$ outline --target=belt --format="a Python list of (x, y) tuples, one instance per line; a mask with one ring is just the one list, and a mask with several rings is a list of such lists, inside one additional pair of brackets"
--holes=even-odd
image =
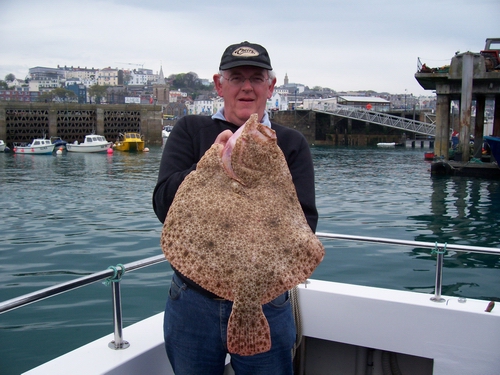
[(204, 296), (213, 300), (218, 300), (222, 301), (227, 300), (205, 289), (196, 283), (179, 272), (178, 270), (174, 269), (174, 275), (178, 278), (180, 282), (184, 283), (187, 287), (195, 291), (200, 294), (204, 295)]

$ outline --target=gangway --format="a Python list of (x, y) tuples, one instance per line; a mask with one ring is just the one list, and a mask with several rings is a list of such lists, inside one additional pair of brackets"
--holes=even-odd
[(367, 122), (380, 125), (408, 131), (418, 134), (435, 137), (436, 124), (431, 123), (427, 123), (406, 118), (368, 110), (356, 107), (341, 105), (338, 104), (333, 107), (323, 110), (314, 109), (313, 112), (328, 114)]

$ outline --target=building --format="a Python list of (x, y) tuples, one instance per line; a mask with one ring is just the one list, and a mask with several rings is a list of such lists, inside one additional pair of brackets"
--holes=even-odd
[(121, 83), (119, 83), (118, 74), (118, 69), (114, 69), (109, 67), (105, 68), (98, 71), (97, 82), (100, 86), (117, 86)]
[(87, 90), (86, 86), (82, 84), (75, 80), (74, 81), (66, 82), (66, 89), (71, 91), (76, 95), (78, 102), (78, 103), (82, 104), (87, 103)]
[(6, 90), (0, 90), (0, 101), (8, 101), (29, 102), (33, 102), (37, 101), (40, 93), (38, 92), (33, 92), (29, 90), (29, 87), (18, 87), (18, 88)]
[(391, 102), (385, 99), (379, 97), (359, 96), (338, 96), (337, 101), (338, 105), (343, 105), (362, 108), (379, 112), (388, 112), (391, 108)]
[(152, 84), (153, 94), (154, 100), (155, 100), (157, 104), (166, 104), (170, 102), (169, 87), (166, 83), (163, 72), (162, 67), (160, 67), (160, 71), (157, 81)]
[(203, 95), (201, 95), (195, 100), (194, 101), (192, 106), (190, 109), (190, 114), (208, 115), (212, 116), (211, 115), (215, 113), (214, 110), (214, 101), (211, 99)]
[(68, 67), (65, 66), (62, 68), (58, 66), (58, 68), (63, 70), (65, 77), (66, 81), (78, 79), (80, 83), (84, 84), (87, 88), (97, 83), (98, 74), (99, 70), (92, 68), (91, 69), (76, 67), (78, 68)]
[(58, 68), (36, 67), (29, 69), (29, 74), (30, 78), (29, 85), (29, 91), (50, 91), (58, 87), (62, 87), (65, 80), (65, 74), (63, 70)]
[(266, 109), (271, 111), (288, 110), (289, 103), (288, 102), (288, 96), (286, 95), (281, 94), (275, 91), (274, 91), (272, 96), (267, 102)]

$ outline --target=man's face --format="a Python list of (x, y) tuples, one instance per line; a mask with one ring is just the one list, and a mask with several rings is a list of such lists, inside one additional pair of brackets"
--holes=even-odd
[(262, 119), (266, 106), (267, 99), (271, 98), (276, 81), (276, 79), (269, 81), (268, 71), (261, 68), (249, 66), (243, 66), (230, 69), (223, 72), (223, 76), (222, 83), (220, 74), (214, 75), (214, 82), (218, 95), (224, 98), (224, 115), (227, 121), (239, 126), (243, 125), (253, 113), (258, 113), (260, 119)]

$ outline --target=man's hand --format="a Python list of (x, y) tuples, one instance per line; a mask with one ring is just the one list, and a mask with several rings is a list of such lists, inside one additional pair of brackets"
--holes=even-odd
[(216, 139), (214, 143), (215, 144), (220, 144), (224, 147), (229, 139), (233, 134), (230, 130), (225, 130), (219, 134)]

